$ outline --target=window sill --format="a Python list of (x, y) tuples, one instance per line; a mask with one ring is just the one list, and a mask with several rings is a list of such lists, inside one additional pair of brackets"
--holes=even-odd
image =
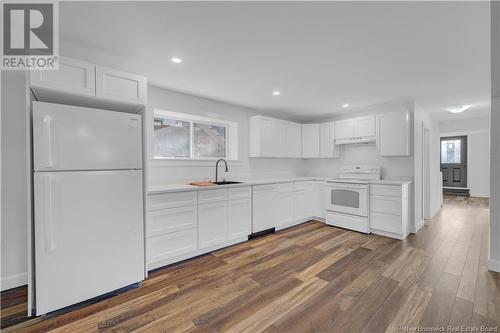
[[(148, 160), (148, 167), (166, 167), (175, 166), (202, 167), (215, 167), (215, 162), (216, 164), (217, 159), (209, 160), (204, 160), (182, 159), (156, 159), (152, 160)], [(231, 167), (238, 167), (242, 165), (242, 160), (226, 160), (230, 168)]]

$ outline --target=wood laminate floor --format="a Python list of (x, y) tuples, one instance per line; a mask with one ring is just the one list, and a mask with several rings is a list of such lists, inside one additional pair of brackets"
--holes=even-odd
[(366, 235), (332, 227), (313, 221), (261, 238), (240, 244), (152, 273), (141, 288), (137, 288), (88, 306), (50, 318), (23, 319), (26, 303), (26, 288), (18, 288), (2, 294), (2, 326), (15, 324), (4, 331), (31, 332), (49, 331), (66, 332), (297, 332), (399, 332), (411, 330), (417, 327), (476, 326), (498, 327), (500, 319), (500, 275), (487, 271), (489, 203), (483, 199), (459, 197), (446, 197), (444, 209), (415, 235), (411, 235), (403, 242), (373, 235)]

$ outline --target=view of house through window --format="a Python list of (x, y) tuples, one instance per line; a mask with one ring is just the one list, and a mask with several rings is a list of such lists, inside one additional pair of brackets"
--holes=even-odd
[(153, 157), (156, 159), (173, 159), (177, 158), (198, 160), (199, 159), (207, 159), (228, 158), (228, 130), (230, 126), (229, 122), (224, 122), (214, 119), (198, 120), (199, 117), (187, 115), (184, 117), (171, 116), (166, 112), (156, 112), (154, 120), (154, 140)]

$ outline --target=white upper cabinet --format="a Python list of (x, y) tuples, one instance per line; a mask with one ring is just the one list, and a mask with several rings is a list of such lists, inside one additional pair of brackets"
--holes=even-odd
[(61, 91), (69, 93), (92, 96), (95, 96), (95, 65), (91, 63), (66, 57), (59, 57), (59, 70), (46, 70), (30, 71), (30, 86), (34, 87), (43, 88)]
[(138, 104), (144, 104), (146, 96), (146, 78), (142, 76), (137, 75), (117, 70), (100, 66), (96, 66), (96, 96), (99, 97), (109, 99), (118, 99), (120, 100)]
[(376, 131), (375, 116), (374, 115), (370, 116), (366, 116), (336, 121), (334, 126), (335, 132), (335, 143), (340, 144), (357, 143), (375, 141), (376, 135)]
[(348, 119), (344, 120), (334, 121), (334, 129), (335, 139), (338, 140), (349, 140), (353, 138), (354, 138), (354, 119)]
[(320, 133), (319, 135), (320, 128), (320, 124), (302, 124), (302, 158), (316, 158), (320, 157)]
[(377, 147), (380, 156), (410, 156), (410, 115), (408, 111), (404, 112), (399, 112), (377, 115), (376, 121), (377, 129)]
[(250, 157), (301, 157), (300, 136), (301, 138), (300, 128), (300, 124), (298, 124), (282, 120), (258, 115), (250, 118)]
[(286, 157), (298, 158), (302, 158), (302, 137), (301, 124), (288, 121), (286, 123)]
[(354, 131), (355, 137), (360, 139), (367, 138), (371, 138), (375, 139), (376, 130), (375, 121), (375, 117), (373, 114), (372, 116), (368, 116), (356, 118), (354, 120)]
[(84, 61), (61, 56), (58, 70), (30, 71), (30, 80), (29, 84), (38, 100), (48, 102), (107, 109), (129, 112), (137, 112), (146, 102), (147, 79), (142, 76), (100, 66)]
[(319, 127), (319, 154), (321, 158), (326, 158), (339, 157), (339, 147), (335, 145), (334, 140), (335, 140), (334, 135), (334, 122), (328, 122), (326, 123), (321, 123)]

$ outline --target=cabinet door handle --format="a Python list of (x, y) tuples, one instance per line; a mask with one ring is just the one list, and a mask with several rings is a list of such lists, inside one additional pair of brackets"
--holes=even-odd
[(54, 236), (54, 197), (53, 199), (54, 181), (52, 175), (46, 175), (45, 180), (45, 205), (44, 209), (45, 213), (44, 229), (45, 239), (45, 250), (49, 253), (54, 251), (56, 247)]
[(46, 148), (46, 167), (51, 168), (54, 166), (53, 156), (52, 141), (52, 117), (47, 115), (43, 118), (43, 125), (45, 138)]

